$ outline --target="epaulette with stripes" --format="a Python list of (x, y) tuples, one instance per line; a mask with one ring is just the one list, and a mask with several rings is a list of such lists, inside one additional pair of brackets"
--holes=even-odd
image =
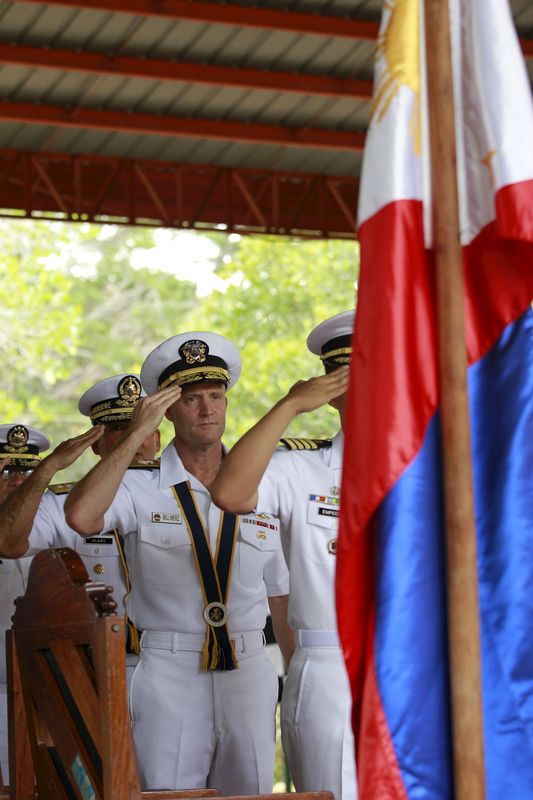
[(50, 485), (47, 489), (56, 495), (68, 494), (76, 484), (76, 482), (71, 482), (67, 483), (59, 483), (54, 485)]
[(293, 438), (283, 438), (279, 440), (279, 444), (285, 449), (293, 451), (309, 451), (332, 447), (332, 439), (315, 439)]
[(160, 467), (160, 461), (155, 459), (153, 460), (143, 459), (139, 459), (130, 464), (127, 470), (158, 470)]

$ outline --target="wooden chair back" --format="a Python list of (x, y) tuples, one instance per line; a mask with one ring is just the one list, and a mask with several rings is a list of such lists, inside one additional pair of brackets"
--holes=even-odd
[[(167, 800), (178, 798), (207, 798), (221, 795), (216, 789), (194, 789), (175, 791), (141, 791), (131, 732), (126, 692), (125, 623), (117, 614), (110, 586), (90, 580), (82, 561), (74, 551), (67, 548), (53, 548), (36, 554), (30, 569), (26, 594), (17, 599), (8, 656), (8, 682), (10, 686), (10, 773), (13, 777), (9, 800)], [(330, 791), (236, 797), (226, 800), (334, 800)]]
[[(10, 771), (14, 777), (12, 793), (13, 800), (33, 800), (33, 779), (39, 800), (136, 800), (144, 797), (160, 800), (164, 798), (217, 796), (220, 792), (205, 789), (182, 792), (141, 792), (131, 732), (126, 690), (125, 641), (125, 623), (117, 614), (110, 586), (90, 580), (79, 556), (69, 548), (54, 548), (37, 553), (30, 568), (27, 593), (17, 600), (13, 623), (13, 654), (10, 660), (13, 703), (11, 733), (14, 751)], [(20, 759), (16, 740), (24, 741), (23, 727), (27, 731), (28, 757)], [(23, 709), (16, 698), (23, 699)]]

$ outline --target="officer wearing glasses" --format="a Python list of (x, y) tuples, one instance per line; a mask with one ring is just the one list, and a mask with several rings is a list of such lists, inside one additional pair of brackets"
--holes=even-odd
[[(50, 448), (50, 442), (47, 436), (39, 430), (20, 424), (0, 424), (0, 503), (4, 502), (6, 498), (22, 484), (40, 462), (40, 454)], [(14, 612), (14, 599), (24, 594), (31, 557), (24, 557), (16, 559), (0, 559), (0, 762), (4, 781), (8, 782), (7, 725), (7, 695), (6, 672), (5, 633), (11, 626), (11, 617)]]

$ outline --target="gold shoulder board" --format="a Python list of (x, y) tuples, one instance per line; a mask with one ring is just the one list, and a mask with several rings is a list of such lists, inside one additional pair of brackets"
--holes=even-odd
[(68, 494), (76, 484), (76, 482), (71, 482), (69, 483), (61, 483), (49, 486), (47, 489), (57, 495)]
[(296, 451), (304, 451), (317, 450), (330, 447), (332, 443), (330, 439), (315, 439), (293, 438), (284, 438), (280, 440), (280, 445), (287, 450)]

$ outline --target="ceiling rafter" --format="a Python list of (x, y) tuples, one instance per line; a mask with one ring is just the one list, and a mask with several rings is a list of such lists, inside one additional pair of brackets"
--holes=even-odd
[[(110, 159), (108, 163), (107, 175), (92, 200), (92, 204), (89, 209), (88, 214), (89, 218), (94, 219), (108, 195), (108, 193), (122, 171), (128, 167), (125, 159)], [(75, 157), (73, 162), (79, 164), (83, 163), (80, 158)]]
[(343, 131), (321, 128), (293, 127), (212, 119), (187, 118), (153, 114), (110, 110), (100, 110), (83, 108), (69, 109), (63, 107), (39, 104), (0, 102), (0, 120), (18, 123), (28, 123), (67, 128), (80, 128), (128, 133), (201, 138), (205, 140), (213, 140), (320, 149), (332, 149), (355, 152), (363, 149), (365, 136), (362, 132)]
[[(314, 174), (243, 168), (228, 168), (219, 166), (55, 153), (29, 153), (12, 150), (0, 150), (0, 172), (5, 180), (0, 183), (0, 216), (21, 216), (8, 210), (15, 207), (31, 218), (52, 217), (74, 222), (82, 220), (180, 228), (219, 229), (222, 223), (227, 229), (247, 233), (259, 232), (317, 238), (336, 236), (355, 239), (355, 214), (358, 178), (344, 176), (328, 177)], [(322, 202), (316, 203), (316, 192), (320, 195)], [(339, 214), (339, 201), (344, 213)]]
[(53, 198), (62, 213), (69, 214), (69, 209), (62, 194), (58, 189), (49, 173), (45, 164), (37, 158), (31, 155), (30, 160), (33, 168)]
[[(119, 12), (146, 17), (161, 17), (215, 24), (226, 24), (238, 27), (249, 27), (279, 31), (372, 41), (376, 39), (379, 31), (379, 23), (376, 21), (298, 12), (288, 12), (242, 5), (223, 3), (211, 3), (200, 0), (11, 0), (11, 2), (28, 2), (41, 5), (56, 5), (111, 12)], [(524, 55), (528, 58), (533, 58), (533, 39), (520, 38), (520, 42)]]
[(168, 226), (171, 224), (171, 218), (165, 205), (161, 199), (157, 190), (147, 173), (142, 168), (139, 164), (135, 164), (133, 168), (136, 175), (143, 184), (145, 189), (158, 211), (165, 225)]
[(305, 94), (344, 97), (355, 99), (370, 99), (372, 95), (372, 81), (263, 70), (221, 66), (188, 62), (135, 58), (120, 56), (109, 56), (93, 53), (11, 45), (0, 48), (0, 63), (38, 68), (55, 69), (94, 74), (168, 81), (177, 81), (251, 89), (261, 89), (279, 92), (295, 92)]
[(267, 223), (265, 215), (262, 212), (259, 206), (254, 199), (253, 195), (249, 190), (243, 178), (237, 173), (232, 176), (234, 182), (243, 194), (248, 206), (253, 213), (257, 221), (261, 226), (266, 227)]
[(248, 27), (297, 33), (348, 38), (372, 41), (377, 37), (379, 26), (377, 22), (350, 18), (298, 12), (288, 12), (258, 7), (198, 0), (16, 0), (16, 2), (29, 2), (40, 5), (56, 5), (111, 12), (121, 12), (144, 17), (161, 17), (186, 20), (203, 23), (231, 25), (237, 27)]
[(195, 208), (194, 206), (190, 215), (193, 225), (202, 219), (203, 214), (219, 185), (227, 183), (228, 170), (219, 170), (212, 173), (208, 184), (205, 188), (199, 204)]
[(348, 204), (337, 186), (334, 179), (325, 178), (325, 184), (329, 191), (335, 199), (336, 203), (343, 214), (350, 228), (355, 236), (357, 229), (356, 221), (354, 217), (353, 210)]
[(520, 38), (519, 40), (524, 56), (529, 59), (533, 59), (533, 40), (531, 39)]

